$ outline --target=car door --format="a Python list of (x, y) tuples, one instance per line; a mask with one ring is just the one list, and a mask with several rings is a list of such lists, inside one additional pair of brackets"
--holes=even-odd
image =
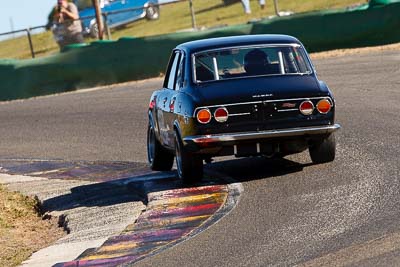
[(127, 0), (109, 0), (108, 3), (104, 6), (103, 11), (109, 13), (107, 17), (107, 22), (109, 27), (114, 27), (125, 24), (138, 19), (142, 17), (143, 11), (141, 7), (141, 1)]
[(169, 86), (167, 92), (166, 92), (168, 104), (165, 109), (165, 119), (167, 126), (167, 136), (168, 146), (174, 147), (175, 141), (175, 137), (174, 124), (176, 120), (178, 115), (181, 111), (181, 105), (180, 101), (181, 101), (179, 96), (181, 92), (180, 91), (183, 85), (184, 75), (183, 77), (184, 63), (185, 58), (183, 51), (178, 51), (178, 58), (175, 77), (174, 78), (173, 87)]
[(174, 103), (173, 96), (174, 98), (177, 71), (179, 64), (181, 55), (179, 51), (173, 51), (173, 55), (172, 53), (169, 64), (164, 82), (163, 88), (160, 92), (157, 97), (157, 118), (159, 129), (160, 139), (164, 146), (168, 146), (172, 148), (173, 139), (171, 143), (171, 129), (173, 132), (173, 115), (174, 107)]
[(126, 19), (128, 19), (132, 21), (139, 19), (143, 17), (145, 11), (144, 6), (147, 2), (147, 0), (125, 0), (126, 2), (126, 8), (131, 9), (135, 9), (128, 12), (128, 13), (130, 17)]
[(107, 14), (107, 23), (109, 27), (114, 27), (118, 25), (124, 18), (127, 15), (123, 13), (119, 13), (120, 11), (124, 9), (126, 5), (126, 1), (120, 0), (113, 0), (111, 1), (107, 1), (102, 9), (102, 12)]

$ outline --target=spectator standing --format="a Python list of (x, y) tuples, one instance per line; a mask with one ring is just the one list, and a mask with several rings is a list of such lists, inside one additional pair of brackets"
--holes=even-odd
[(82, 33), (82, 27), (81, 23), (79, 19), (79, 14), (78, 9), (74, 3), (69, 2), (66, 0), (57, 0), (57, 5), (54, 12), (53, 21), (56, 25), (56, 26), (53, 32), (56, 40), (61, 50), (65, 46), (69, 44), (79, 43), (83, 43), (84, 41)]
[[(250, 1), (251, 0), (241, 0), (244, 10), (246, 14), (251, 14)], [(264, 9), (265, 7), (265, 0), (259, 0), (259, 2), (261, 9)]]

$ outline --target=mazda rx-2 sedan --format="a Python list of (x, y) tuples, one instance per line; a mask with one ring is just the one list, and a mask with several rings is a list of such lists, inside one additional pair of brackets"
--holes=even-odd
[(200, 181), (203, 175), (203, 161), (210, 163), (213, 157), (233, 155), (237, 157), (263, 156), (270, 157), (281, 157), (308, 149), (313, 163), (322, 163), (334, 161), (336, 147), (334, 133), (341, 126), (335, 123), (335, 101), (331, 92), (323, 81), (318, 80), (315, 70), (301, 42), (294, 37), (283, 35), (249, 35), (200, 40), (181, 44), (173, 50), (167, 69), (163, 87), (152, 94), (149, 104), (148, 116), (149, 120), (147, 141), (148, 159), (153, 170), (164, 171), (171, 170), (175, 157), (178, 176), (186, 182)]

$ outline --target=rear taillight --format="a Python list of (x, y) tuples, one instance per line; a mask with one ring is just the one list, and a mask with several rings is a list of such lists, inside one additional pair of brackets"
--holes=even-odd
[(219, 107), (221, 108), (217, 108), (214, 113), (214, 117), (216, 121), (222, 123), (227, 121), (229, 116), (227, 109), (223, 107)]
[(310, 101), (305, 101), (301, 103), (299, 107), (300, 112), (304, 115), (310, 115), (312, 114), (314, 110), (314, 106), (312, 102)]
[(207, 109), (203, 109), (199, 110), (197, 114), (197, 118), (198, 122), (203, 123), (201, 124), (206, 124), (210, 122), (211, 120), (211, 116), (212, 118), (210, 111)]
[(323, 99), (319, 101), (316, 106), (317, 110), (322, 114), (326, 114), (330, 111), (332, 107), (331, 102), (327, 99)]
[(154, 107), (156, 106), (156, 97), (155, 97), (150, 101), (149, 105), (149, 109), (151, 110), (155, 108)]

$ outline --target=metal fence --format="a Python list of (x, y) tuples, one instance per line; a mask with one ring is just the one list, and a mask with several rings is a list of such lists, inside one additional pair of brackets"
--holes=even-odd
[(31, 53), (32, 58), (35, 58), (35, 54), (32, 40), (32, 36), (31, 32), (34, 30), (40, 29), (42, 28), (46, 28), (46, 26), (37, 26), (35, 27), (19, 30), (2, 33), (0, 33), (0, 37), (2, 36), (13, 35), (24, 32), (26, 34), (28, 41), (29, 46)]
[[(32, 39), (32, 35), (33, 31), (36, 31), (40, 29), (46, 30), (60, 26), (56, 22), (51, 25), (44, 25), (27, 28), (8, 32), (0, 33), (0, 37), (22, 33), (23, 33), (27, 39), (27, 44), (28, 42), (31, 57), (34, 58), (36, 57), (36, 51), (35, 53), (34, 43)], [(118, 11), (102, 12), (101, 14), (105, 32), (108, 40), (112, 40), (111, 29), (107, 23), (108, 17), (113, 15), (135, 11), (140, 10), (144, 10), (144, 7), (137, 7), (135, 8), (126, 8), (122, 10)], [(180, 2), (185, 2), (185, 1), (189, 2), (189, 6), (191, 17), (192, 25), (193, 29), (197, 29), (194, 10), (192, 0), (178, 0), (163, 4), (154, 4), (153, 6), (159, 7), (162, 6), (174, 4)], [(87, 16), (85, 17), (81, 17), (77, 20), (82, 22), (88, 19), (95, 19), (95, 16)], [(71, 22), (72, 20), (66, 21)], [(97, 37), (99, 39), (103, 39), (98, 37)]]

